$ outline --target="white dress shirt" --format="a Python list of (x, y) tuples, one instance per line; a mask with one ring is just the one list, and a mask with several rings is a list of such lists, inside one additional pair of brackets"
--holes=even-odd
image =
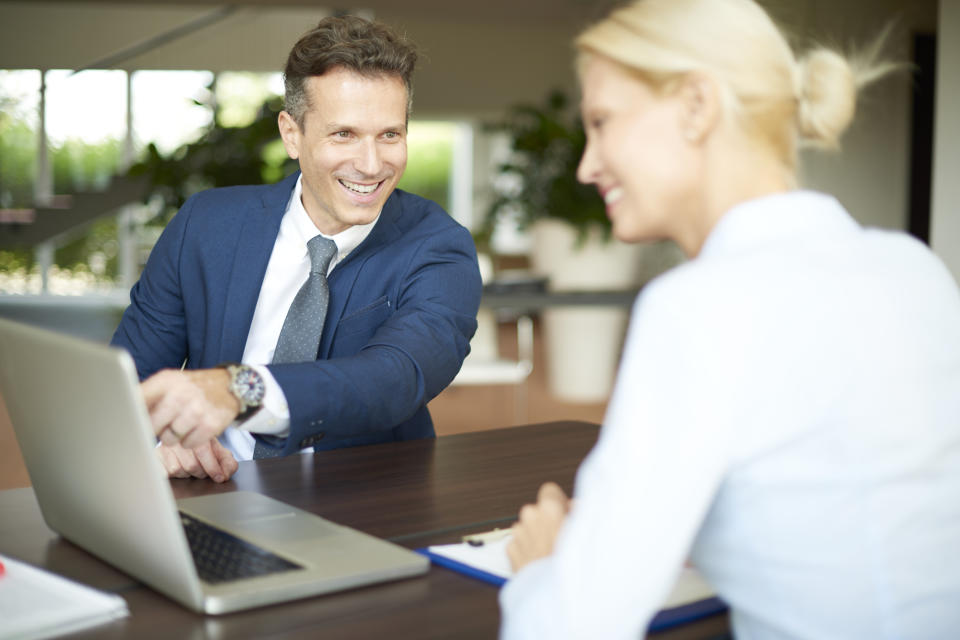
[(688, 555), (731, 607), (735, 638), (885, 639), (957, 637), (960, 622), (960, 293), (945, 267), (926, 247), (904, 234), (860, 228), (833, 198), (810, 192), (791, 192), (737, 205), (718, 222), (698, 257), (660, 277), (644, 289), (635, 304), (621, 367), (599, 440), (577, 473), (575, 506), (557, 540), (554, 554), (523, 569), (500, 593), (503, 638), (639, 638)]
[(302, 175), (297, 181), (283, 217), (265, 274), (245, 346), (242, 362), (253, 366), (263, 378), (266, 388), (263, 408), (241, 424), (229, 426), (221, 437), (223, 443), (238, 460), (250, 460), (253, 454), (254, 439), (250, 432), (286, 436), (289, 432), (289, 409), (282, 390), (265, 365), (271, 362), (286, 314), (297, 293), (308, 277), (311, 263), (306, 243), (319, 234), (336, 242), (338, 251), (329, 264), (327, 275), (370, 234), (379, 217), (367, 225), (355, 225), (333, 236), (321, 234), (305, 210), (302, 201)]

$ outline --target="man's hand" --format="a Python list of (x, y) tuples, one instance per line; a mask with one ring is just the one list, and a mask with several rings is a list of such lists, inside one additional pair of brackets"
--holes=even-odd
[(157, 454), (169, 477), (182, 478), (194, 477), (199, 478), (209, 477), (216, 482), (225, 482), (238, 470), (238, 464), (232, 453), (220, 444), (218, 440), (214, 439), (205, 444), (193, 449), (188, 449), (178, 445), (169, 446), (162, 444), (156, 448)]
[(160, 371), (143, 382), (141, 387), (155, 432), (163, 444), (169, 446), (179, 445), (191, 449), (205, 445), (222, 433), (238, 414), (240, 409), (239, 401), (229, 390), (230, 377), (225, 369), (206, 369), (190, 371), (170, 370)]
[(513, 570), (518, 571), (529, 563), (552, 554), (555, 541), (571, 506), (571, 501), (557, 484), (548, 481), (539, 488), (537, 503), (524, 505), (519, 512), (519, 520), (513, 527), (513, 535), (507, 551)]

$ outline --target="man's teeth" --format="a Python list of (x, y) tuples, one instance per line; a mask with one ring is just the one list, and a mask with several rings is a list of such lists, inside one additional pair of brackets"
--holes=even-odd
[(347, 188), (358, 193), (364, 194), (368, 194), (374, 191), (378, 187), (380, 183), (376, 183), (371, 185), (365, 185), (351, 182), (340, 179), (339, 182)]
[(606, 204), (611, 204), (618, 200), (623, 194), (623, 188), (617, 187), (612, 189), (605, 194), (604, 199)]

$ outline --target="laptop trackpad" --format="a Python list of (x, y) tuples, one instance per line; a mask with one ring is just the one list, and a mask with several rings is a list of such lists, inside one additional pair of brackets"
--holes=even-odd
[(314, 540), (339, 533), (342, 527), (292, 506), (257, 493), (238, 491), (181, 499), (176, 502), (181, 510), (238, 536), (255, 542), (261, 540), (276, 543), (294, 543), (301, 540)]

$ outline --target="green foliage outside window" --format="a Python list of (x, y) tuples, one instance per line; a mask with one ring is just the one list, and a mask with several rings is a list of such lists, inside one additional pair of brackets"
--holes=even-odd
[(436, 202), (449, 212), (449, 191), (450, 173), (453, 160), (454, 126), (448, 123), (436, 122), (411, 122), (408, 137), (408, 160), (407, 169), (397, 187)]
[(29, 206), (33, 200), (33, 186), (36, 168), (36, 133), (27, 123), (11, 118), (8, 114), (0, 113), (0, 208), (15, 208)]
[[(53, 190), (55, 194), (70, 194), (103, 189), (119, 166), (122, 151), (119, 139), (90, 143), (75, 139), (69, 139), (50, 149), (53, 172)], [(0, 113), (0, 208), (32, 208), (34, 199), (33, 195), (37, 160), (37, 133), (27, 122)], [(110, 279), (116, 277), (116, 222), (111, 218), (96, 222), (78, 236), (58, 247), (55, 253), (55, 263), (62, 268), (73, 270), (89, 270), (92, 256), (101, 278)], [(30, 272), (34, 266), (34, 254), (31, 248), (0, 250), (0, 272)]]

